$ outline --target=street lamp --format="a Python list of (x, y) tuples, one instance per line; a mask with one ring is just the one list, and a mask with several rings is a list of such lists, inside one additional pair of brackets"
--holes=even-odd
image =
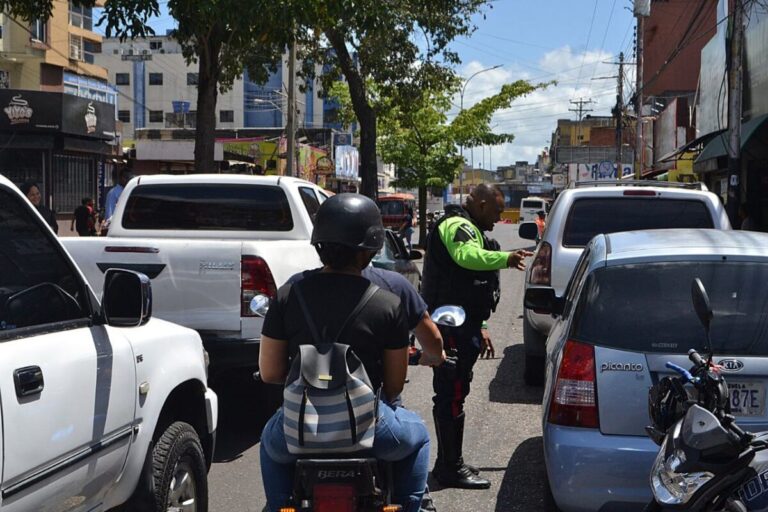
[[(465, 90), (468, 84), (473, 78), (482, 73), (494, 70), (503, 67), (500, 65), (495, 65), (495, 66), (483, 69), (476, 72), (467, 78), (464, 82), (461, 88), (460, 95), (460, 107), (459, 116), (463, 111), (463, 101)], [(460, 153), (462, 157), (462, 167), (460, 171), (459, 181), (460, 193), (460, 204), (464, 203), (463, 202), (463, 175), (464, 171), (463, 156), (463, 142), (460, 146)]]

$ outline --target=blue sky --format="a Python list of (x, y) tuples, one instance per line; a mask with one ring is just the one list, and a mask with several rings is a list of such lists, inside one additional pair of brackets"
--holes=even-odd
[[(491, 150), (478, 148), (466, 152), (467, 159), (487, 168), (510, 164), (517, 160), (533, 160), (549, 142), (558, 118), (575, 118), (568, 100), (581, 98), (594, 100), (589, 106), (595, 115), (608, 115), (615, 101), (616, 80), (591, 80), (595, 78), (617, 75), (617, 66), (602, 63), (616, 61), (620, 51), (625, 51), (627, 61), (632, 61), (634, 20), (629, 0), (494, 0), (485, 11), (485, 19), (480, 14), (474, 18), (478, 29), (470, 37), (454, 41), (453, 46), (463, 61), (458, 71), (466, 78), (476, 71), (497, 65), (501, 68), (478, 75), (467, 85), (464, 100), (465, 108), (483, 97), (497, 92), (503, 83), (525, 78), (535, 82), (557, 80), (558, 84), (516, 101), (510, 109), (497, 113), (493, 121), (495, 131), (515, 133), (516, 138), (513, 143), (496, 146)], [(158, 34), (173, 26), (174, 20), (166, 13), (165, 1), (161, 1), (162, 15), (151, 24)], [(628, 66), (625, 91), (628, 98), (634, 80), (632, 66)]]

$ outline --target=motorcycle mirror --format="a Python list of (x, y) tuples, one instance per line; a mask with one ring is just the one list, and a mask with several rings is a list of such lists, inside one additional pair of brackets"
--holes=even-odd
[(707, 292), (702, 282), (699, 278), (695, 278), (692, 283), (692, 287), (691, 289), (693, 305), (700, 321), (706, 330), (709, 333), (711, 321), (713, 317), (713, 312)]
[(466, 321), (466, 312), (461, 306), (451, 305), (444, 305), (435, 309), (431, 316), (431, 318), (436, 324), (451, 327), (459, 327)]

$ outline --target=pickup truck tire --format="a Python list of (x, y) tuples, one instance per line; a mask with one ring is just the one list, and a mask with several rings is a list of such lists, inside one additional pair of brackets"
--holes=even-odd
[(181, 511), (188, 512), (208, 512), (208, 495), (206, 462), (202, 446), (198, 435), (192, 426), (183, 422), (175, 422), (169, 426), (155, 444), (152, 453), (152, 465), (154, 484), (155, 512)]
[(533, 328), (524, 316), (523, 323), (523, 336), (525, 355), (525, 364), (523, 377), (526, 385), (533, 386), (540, 386), (544, 384), (545, 364), (545, 357), (541, 354), (545, 350), (546, 342), (546, 337), (542, 335)]

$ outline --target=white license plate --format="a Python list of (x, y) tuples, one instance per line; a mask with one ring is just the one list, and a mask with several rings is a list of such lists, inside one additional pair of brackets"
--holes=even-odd
[(731, 409), (731, 413), (737, 416), (761, 416), (764, 414), (765, 402), (765, 387), (763, 383), (753, 382), (728, 382), (730, 397)]

